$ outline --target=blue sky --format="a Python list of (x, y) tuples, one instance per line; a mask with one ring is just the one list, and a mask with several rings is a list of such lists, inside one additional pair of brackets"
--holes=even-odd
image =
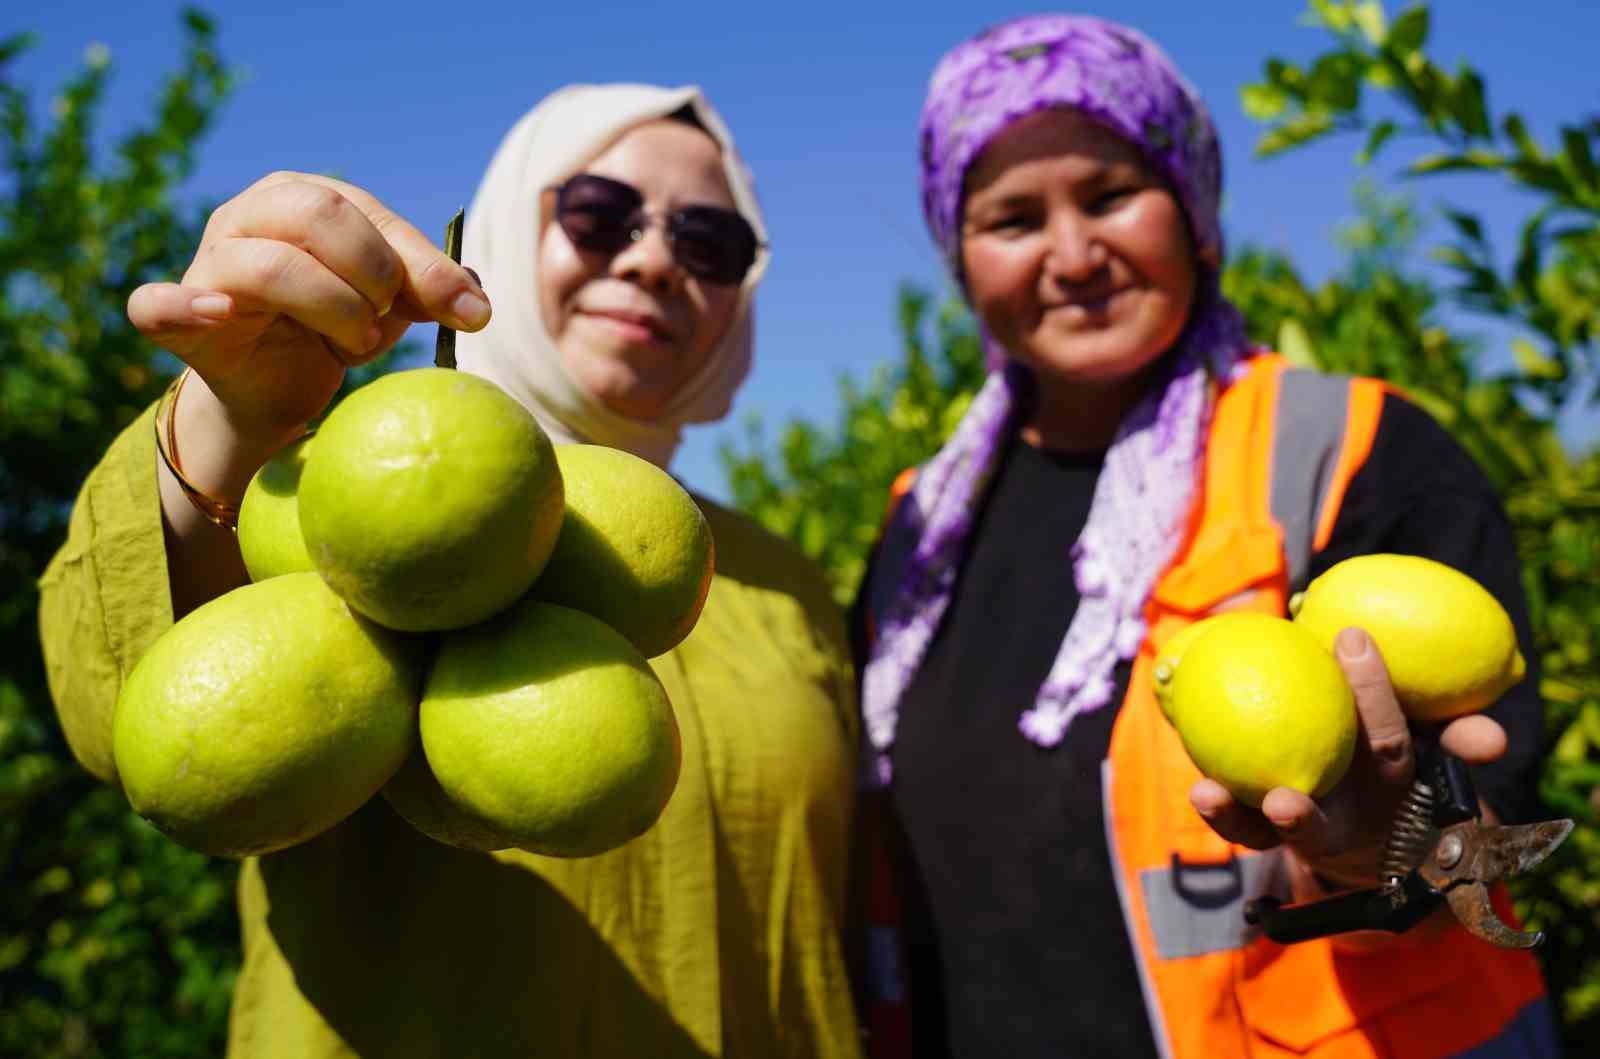
[[(898, 355), (894, 290), (905, 280), (941, 291), (945, 284), (917, 207), (914, 127), (930, 70), (943, 51), (989, 23), (1044, 8), (985, 3), (672, 3), (613, 0), (559, 4), (486, 1), (458, 4), (222, 0), (204, 7), (217, 18), (224, 57), (249, 72), (205, 145), (185, 195), (219, 202), (276, 167), (327, 172), (361, 184), (430, 234), (467, 200), (503, 132), (542, 95), (570, 81), (632, 80), (700, 84), (729, 123), (756, 176), (775, 252), (759, 301), (757, 364), (728, 421), (690, 431), (675, 468), (694, 488), (725, 497), (717, 443), (742, 435), (740, 420), (757, 413), (773, 428), (791, 415), (831, 422), (840, 374), (864, 375)], [(1239, 109), (1238, 88), (1257, 77), (1268, 54), (1301, 61), (1319, 52), (1325, 37), (1298, 24), (1300, 0), (1127, 0), (1073, 8), (1120, 19), (1159, 40), (1210, 103), (1225, 149), (1225, 222), (1231, 245), (1251, 242), (1287, 250), (1313, 278), (1337, 262), (1332, 233), (1351, 214), (1354, 142), (1346, 139), (1265, 162), (1251, 157), (1260, 130)], [(1462, 58), (1487, 73), (1491, 109), (1519, 109), (1537, 134), (1600, 109), (1600, 81), (1593, 58), (1600, 35), (1600, 8), (1590, 0), (1532, 0), (1512, 5), (1469, 0), (1435, 0), (1431, 52), (1449, 65)], [(180, 57), (178, 3), (59, 0), (49, 5), (10, 4), (0, 16), (0, 36), (31, 29), (42, 38), (12, 72), (42, 106), (94, 41), (109, 46), (114, 72), (103, 128), (111, 136), (149, 113), (162, 77)], [(1454, 178), (1415, 186), (1425, 207), (1442, 192), (1485, 215), (1504, 246), (1526, 206), (1493, 182)], [(431, 348), (432, 328), (412, 332)]]

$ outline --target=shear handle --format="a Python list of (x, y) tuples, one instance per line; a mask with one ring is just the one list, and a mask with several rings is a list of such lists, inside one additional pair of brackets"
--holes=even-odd
[(1432, 824), (1439, 829), (1475, 819), (1480, 815), (1480, 807), (1468, 764), (1443, 749), (1436, 736), (1418, 737), (1415, 746), (1415, 778), (1429, 787), (1432, 792)]
[(1247, 923), (1259, 927), (1268, 938), (1280, 944), (1289, 944), (1358, 930), (1379, 930), (1397, 934), (1409, 930), (1435, 910), (1444, 898), (1416, 874), (1404, 878), (1397, 889), (1372, 888), (1354, 891), (1323, 899), (1287, 905), (1275, 897), (1263, 897), (1247, 902), (1244, 913)]

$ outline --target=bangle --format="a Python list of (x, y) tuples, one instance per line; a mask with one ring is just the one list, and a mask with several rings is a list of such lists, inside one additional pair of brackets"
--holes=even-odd
[[(239, 505), (212, 497), (188, 479), (181, 468), (176, 440), (175, 423), (177, 400), (185, 382), (194, 369), (186, 367), (176, 378), (158, 402), (154, 421), (156, 450), (162, 461), (194, 508), (215, 525), (236, 533), (240, 509)], [(163, 418), (165, 422), (165, 439), (163, 439)]]

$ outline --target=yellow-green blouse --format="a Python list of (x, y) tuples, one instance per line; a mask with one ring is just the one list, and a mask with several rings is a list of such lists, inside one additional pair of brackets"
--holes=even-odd
[[(854, 1056), (860, 1054), (840, 943), (856, 711), (841, 619), (820, 578), (800, 554), (742, 517), (708, 503), (718, 569), (702, 618), (684, 644), (652, 662), (674, 704), (684, 745), (681, 778), (666, 812), (646, 835), (609, 854), (582, 860), (463, 852), (421, 837), (378, 798), (340, 826), (301, 846), (244, 863), (239, 898), (245, 957), (230, 1019), (230, 1058), (315, 1059), (338, 1056), (468, 1059), (518, 1056)], [(110, 720), (121, 680), (172, 620), (149, 410), (124, 432), (86, 482), (73, 513), (68, 539), (41, 578), (41, 632), (53, 696), (68, 740), (84, 767), (115, 783)]]

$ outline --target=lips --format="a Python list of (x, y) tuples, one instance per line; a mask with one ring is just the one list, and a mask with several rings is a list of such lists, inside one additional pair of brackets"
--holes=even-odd
[(673, 341), (676, 336), (673, 330), (662, 317), (653, 314), (614, 309), (580, 309), (579, 314), (631, 336), (665, 342)]
[(1046, 311), (1076, 309), (1087, 315), (1099, 315), (1108, 311), (1117, 297), (1131, 288), (1120, 288), (1078, 293), (1065, 300), (1046, 307)]

